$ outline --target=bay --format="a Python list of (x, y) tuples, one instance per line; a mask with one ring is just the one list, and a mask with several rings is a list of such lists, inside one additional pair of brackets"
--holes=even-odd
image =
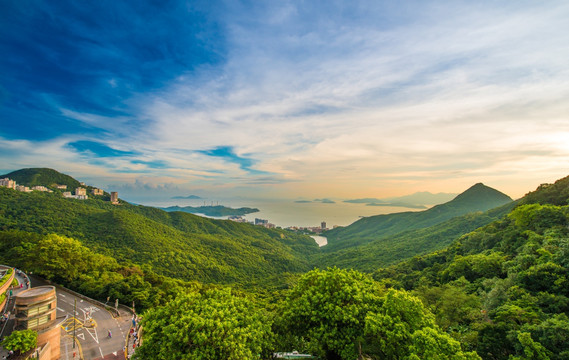
[(296, 202), (290, 199), (257, 199), (233, 198), (213, 201), (203, 200), (175, 199), (145, 201), (140, 203), (150, 206), (164, 207), (176, 205), (185, 206), (217, 205), (221, 205), (234, 208), (245, 207), (257, 208), (261, 211), (245, 215), (244, 218), (249, 221), (253, 221), (257, 218), (267, 220), (271, 223), (283, 228), (292, 226), (303, 227), (320, 227), (322, 222), (326, 222), (326, 228), (332, 228), (336, 226), (346, 226), (356, 221), (362, 217), (408, 211), (420, 211), (422, 210), (400, 207), (385, 206), (379, 207), (362, 204), (345, 203), (341, 200), (337, 200), (333, 203), (325, 203), (316, 201), (304, 202)]

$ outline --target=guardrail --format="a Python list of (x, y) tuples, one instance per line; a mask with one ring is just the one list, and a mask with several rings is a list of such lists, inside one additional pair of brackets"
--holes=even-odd
[[(45, 282), (57, 288), (70, 293), (75, 296), (82, 299), (96, 304), (100, 306), (108, 311), (116, 317), (121, 316), (118, 310), (108, 305), (79, 293), (78, 293), (63, 286), (46, 279), (44, 279), (36, 275), (31, 275), (32, 278), (41, 281)], [(127, 306), (126, 308), (130, 310)]]

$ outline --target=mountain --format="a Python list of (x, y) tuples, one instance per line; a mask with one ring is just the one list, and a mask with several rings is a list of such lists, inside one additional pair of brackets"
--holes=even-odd
[(367, 217), (361, 219), (346, 227), (334, 229), (325, 233), (329, 244), (321, 249), (325, 252), (329, 252), (369, 243), (369, 242), (407, 231), (434, 226), (452, 218), (473, 212), (485, 211), (508, 203), (513, 201), (510, 197), (481, 183), (478, 183), (457, 196), (449, 202), (435, 206), (427, 210), (418, 212), (405, 212)]
[(199, 196), (195, 195), (191, 195), (187, 196), (174, 196), (170, 198), (173, 199), (190, 199), (194, 200), (195, 199), (203, 199)]
[(540, 204), (565, 205), (569, 204), (569, 176), (558, 180), (552, 184), (541, 184), (536, 190), (525, 195), (520, 201), (523, 204), (529, 204), (536, 203)]
[[(50, 193), (38, 192), (24, 193), (12, 189), (0, 188), (0, 231), (17, 230), (40, 234), (59, 234), (76, 239), (93, 251), (111, 256), (120, 262), (149, 266), (158, 274), (184, 280), (197, 280), (207, 283), (245, 283), (273, 277), (278, 280), (279, 275), (289, 272), (303, 272), (311, 269), (306, 256), (318, 250), (318, 246), (310, 237), (276, 229), (266, 229), (262, 227), (225, 220), (213, 220), (182, 212), (167, 212), (156, 208), (127, 204), (115, 205), (101, 199), (78, 200), (63, 198), (59, 192)], [(46, 170), (38, 169), (37, 173), (28, 170), (19, 178), (22, 183), (46, 185), (53, 181), (61, 183), (66, 179), (65, 175), (51, 172), (49, 177), (45, 178)], [(45, 179), (47, 183), (37, 183), (38, 179)], [(73, 185), (72, 181), (67, 179), (68, 184)]]
[(441, 193), (433, 194), (429, 192), (418, 192), (413, 194), (404, 196), (379, 199), (375, 198), (368, 198), (345, 200), (346, 203), (351, 203), (366, 204), (370, 206), (392, 206), (414, 208), (426, 208), (426, 205), (440, 204), (452, 200), (457, 194)]
[(417, 192), (412, 194), (398, 197), (392, 197), (383, 199), (381, 200), (392, 202), (396, 202), (412, 204), (424, 205), (428, 205), (439, 204), (447, 202), (453, 199), (458, 194), (446, 193), (438, 193), (434, 194), (429, 192)]
[(66, 185), (69, 190), (74, 189), (80, 186), (80, 182), (70, 176), (61, 173), (55, 170), (48, 168), (26, 168), (9, 173), (4, 175), (0, 175), (0, 178), (8, 178), (17, 182), (17, 184), (30, 187), (35, 186), (44, 186), (53, 188), (55, 184)]
[(334, 266), (342, 268), (349, 268), (368, 272), (372, 272), (379, 268), (387, 266), (427, 253), (443, 249), (462, 236), (494, 221), (498, 220), (508, 213), (515, 206), (517, 202), (510, 202), (497, 208), (482, 212), (476, 212), (458, 216), (429, 227), (405, 231), (392, 235), (375, 239), (358, 246), (354, 246), (332, 251), (325, 251), (327, 246), (321, 248), (322, 252), (314, 254), (311, 262), (316, 266), (322, 268)]
[(413, 291), (433, 312), (439, 327), (461, 341), (463, 346), (476, 351), (484, 360), (531, 359), (543, 359), (560, 360), (569, 359), (569, 272), (569, 176), (550, 184), (544, 184), (517, 201), (515, 207), (500, 219), (465, 234), (445, 249), (411, 258), (386, 268), (376, 269), (373, 275), (375, 279), (394, 287)]

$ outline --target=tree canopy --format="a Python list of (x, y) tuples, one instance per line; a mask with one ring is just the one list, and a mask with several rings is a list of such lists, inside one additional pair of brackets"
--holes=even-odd
[(190, 292), (179, 296), (164, 306), (149, 310), (144, 316), (143, 324), (144, 328), (144, 340), (143, 344), (136, 353), (136, 359), (171, 360), (227, 360), (260, 359), (267, 351), (271, 342), (270, 330), (271, 323), (268, 317), (248, 298), (234, 294), (230, 289), (220, 289), (213, 288)]

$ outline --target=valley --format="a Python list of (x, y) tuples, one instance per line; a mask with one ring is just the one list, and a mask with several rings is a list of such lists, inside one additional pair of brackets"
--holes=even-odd
[[(352, 286), (369, 295), (356, 307), (384, 311), (402, 319), (409, 315), (389, 313), (387, 302), (394, 301), (403, 307), (420, 302), (423, 325), (408, 330), (408, 344), (398, 350), (401, 355), (443, 350), (414, 349), (412, 339), (426, 331), (454, 350), (450, 352), (462, 359), (506, 359), (530, 348), (539, 349), (551, 359), (563, 359), (569, 352), (555, 339), (565, 333), (568, 268), (567, 257), (569, 178), (564, 178), (554, 184), (544, 185), (517, 201), (481, 184), (475, 185), (448, 202), (422, 211), (397, 213), (364, 218), (348, 226), (326, 231), (327, 245), (319, 247), (313, 238), (283, 229), (272, 229), (225, 220), (208, 219), (179, 211), (168, 212), (155, 208), (123, 203), (117, 206), (101, 199), (76, 200), (63, 198), (57, 191), (24, 193), (0, 187), (0, 260), (26, 270), (96, 299), (117, 298), (122, 304), (132, 304), (146, 314), (147, 344), (152, 344), (163, 336), (158, 323), (177, 320), (160, 313), (184, 311), (176, 302), (193, 299), (196, 308), (187, 311), (197, 311), (214, 299), (219, 309), (256, 314), (239, 321), (267, 324), (238, 342), (255, 343), (259, 352), (297, 349), (326, 358), (351, 358), (349, 345), (356, 338), (365, 353), (374, 355), (373, 342), (385, 326), (377, 328), (370, 315), (359, 320), (365, 327), (353, 323), (353, 335), (337, 338), (333, 349), (302, 315), (306, 309), (296, 302), (306, 296), (320, 296), (323, 301), (307, 300), (314, 312), (321, 312), (323, 326), (330, 330), (338, 326), (324, 304), (335, 304), (338, 291), (350, 293)], [(143, 359), (153, 357), (150, 345), (141, 347), (138, 355)], [(28, 170), (31, 179), (42, 178), (43, 169)], [(497, 342), (504, 356), (490, 355)], [(335, 291), (330, 293), (327, 283), (334, 284)], [(24, 176), (18, 182), (30, 184)], [(231, 346), (222, 339), (219, 346)], [(273, 320), (263, 319), (269, 312)], [(293, 325), (300, 322), (308, 327)], [(302, 342), (311, 338), (312, 344)]]

